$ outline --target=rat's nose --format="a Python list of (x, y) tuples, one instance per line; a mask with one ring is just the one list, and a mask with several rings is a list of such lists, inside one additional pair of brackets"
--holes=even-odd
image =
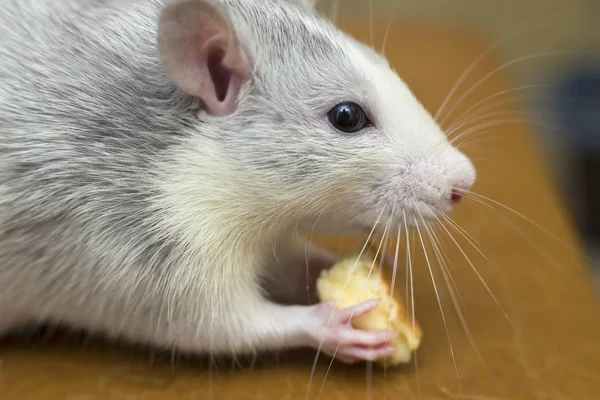
[(471, 187), (471, 185), (462, 181), (460, 181), (460, 183), (455, 184), (452, 186), (452, 190), (450, 191), (449, 198), (450, 202), (454, 205), (458, 204), (462, 199), (465, 193), (469, 191)]
[(455, 204), (459, 203), (462, 199), (463, 195), (463, 193), (461, 190), (457, 189), (453, 189), (451, 193), (451, 201)]

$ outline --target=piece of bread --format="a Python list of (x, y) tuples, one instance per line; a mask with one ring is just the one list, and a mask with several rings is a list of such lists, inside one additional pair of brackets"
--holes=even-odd
[(353, 320), (352, 324), (354, 328), (364, 330), (381, 330), (390, 329), (400, 333), (392, 344), (396, 345), (396, 350), (393, 355), (385, 359), (378, 360), (377, 364), (383, 367), (394, 366), (410, 362), (413, 351), (419, 347), (423, 333), (416, 320), (413, 320), (404, 303), (394, 296), (390, 296), (390, 285), (386, 281), (382, 273), (381, 265), (375, 261), (375, 253), (370, 246), (358, 260), (358, 254), (343, 258), (328, 270), (323, 270), (317, 281), (317, 296), (321, 302), (334, 301), (338, 309), (349, 307), (363, 301), (379, 297), (381, 301), (377, 308)]

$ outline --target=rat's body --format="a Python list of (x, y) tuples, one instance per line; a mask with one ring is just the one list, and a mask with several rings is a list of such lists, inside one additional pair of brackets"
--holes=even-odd
[[(191, 351), (235, 354), (260, 350), (325, 344), (324, 350), (331, 354), (341, 339), (340, 360), (377, 359), (390, 351), (384, 346), (390, 332), (363, 333), (344, 327), (351, 311), (359, 314), (375, 306), (369, 302), (335, 313), (332, 326), (325, 326), (333, 306), (280, 305), (267, 299), (260, 287), (272, 287), (278, 301), (298, 302), (308, 296), (297, 283), (271, 279), (267, 285), (264, 278), (305, 269), (305, 243), (292, 234), (298, 226), (311, 226), (316, 221), (346, 221), (342, 226), (363, 228), (413, 211), (426, 212), (418, 203), (425, 193), (448, 200), (443, 188), (469, 187), (474, 176), (467, 160), (452, 148), (420, 169), (422, 155), (449, 148), (437, 126), (383, 60), (315, 15), (307, 5), (281, 0), (176, 1), (158, 23), (167, 0), (95, 1), (11, 0), (0, 9), (0, 306), (0, 334), (23, 323), (55, 322), (104, 333), (114, 337)], [(353, 135), (340, 134), (327, 123), (327, 111), (341, 101), (366, 101), (376, 125), (412, 133), (406, 137), (382, 134), (375, 128)], [(430, 185), (405, 183), (400, 177), (413, 176), (416, 182), (430, 171), (444, 176), (444, 185), (434, 180)], [(326, 265), (333, 260), (327, 253), (310, 248), (311, 265)], [(379, 112), (379, 106), (391, 100), (399, 104), (394, 116)], [(177, 48), (189, 38), (197, 54)], [(446, 168), (445, 160), (455, 160), (456, 173)], [(389, 197), (392, 184), (400, 193)], [(422, 130), (433, 134), (415, 139)], [(186, 21), (195, 16), (205, 24)], [(195, 69), (198, 58), (205, 62)]]

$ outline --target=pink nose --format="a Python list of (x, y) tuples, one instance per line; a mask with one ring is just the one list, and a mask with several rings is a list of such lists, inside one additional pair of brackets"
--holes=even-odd
[(463, 195), (460, 190), (454, 189), (451, 194), (451, 201), (456, 204), (460, 202), (463, 196)]

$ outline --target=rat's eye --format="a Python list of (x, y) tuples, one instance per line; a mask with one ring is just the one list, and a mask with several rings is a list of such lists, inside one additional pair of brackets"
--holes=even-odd
[(329, 113), (329, 119), (332, 125), (337, 129), (343, 132), (350, 133), (355, 133), (370, 125), (370, 122), (362, 108), (356, 104), (351, 102), (347, 102), (336, 105)]

